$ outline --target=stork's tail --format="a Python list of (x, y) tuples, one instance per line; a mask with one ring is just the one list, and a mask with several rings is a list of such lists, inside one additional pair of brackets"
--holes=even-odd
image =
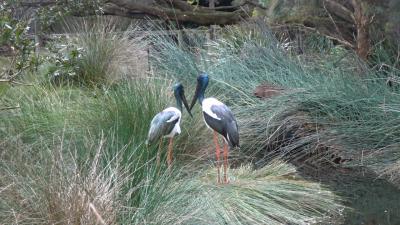
[(240, 147), (239, 140), (239, 133), (237, 123), (234, 121), (233, 121), (226, 126), (228, 126), (227, 129), (228, 131), (227, 136), (228, 142), (231, 148)]

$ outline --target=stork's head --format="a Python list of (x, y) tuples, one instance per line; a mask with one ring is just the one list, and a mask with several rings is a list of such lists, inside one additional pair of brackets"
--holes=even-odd
[(182, 84), (180, 83), (178, 83), (173, 86), (173, 87), (174, 94), (176, 101), (178, 109), (182, 112), (182, 102), (183, 104), (191, 117), (192, 117), (192, 115), (184, 93), (184, 88)]
[(198, 100), (201, 106), (203, 99), (204, 101), (204, 93), (208, 85), (209, 79), (208, 75), (206, 73), (202, 72), (197, 78), (197, 85), (194, 97), (193, 98), (190, 106), (190, 110), (192, 109), (195, 104), (196, 100)]
[(208, 84), (209, 78), (208, 74), (204, 73), (206, 72), (202, 72), (198, 75), (197, 80), (197, 82), (202, 85), (202, 87), (205, 89), (206, 88)]

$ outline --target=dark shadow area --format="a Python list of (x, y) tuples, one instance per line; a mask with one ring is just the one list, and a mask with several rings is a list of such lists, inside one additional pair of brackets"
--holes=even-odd
[(350, 225), (393, 225), (400, 224), (400, 190), (394, 185), (384, 179), (378, 178), (378, 175), (364, 168), (338, 168), (334, 167), (314, 168), (308, 167), (303, 164), (298, 163), (297, 167), (300, 175), (306, 179), (321, 183), (326, 186), (332, 191), (345, 200), (344, 204), (349, 207), (344, 213), (345, 217), (343, 224)]

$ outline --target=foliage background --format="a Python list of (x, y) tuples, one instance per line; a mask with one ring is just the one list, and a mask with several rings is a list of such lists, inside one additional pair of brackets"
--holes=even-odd
[[(92, 224), (96, 221), (105, 224), (316, 224), (399, 224), (399, 182), (398, 125), (399, 116), (396, 51), (391, 42), (382, 42), (374, 45), (374, 52), (368, 62), (360, 60), (353, 51), (320, 34), (277, 29), (262, 20), (224, 27), (217, 32), (217, 39), (211, 40), (204, 37), (204, 29), (198, 32), (182, 29), (183, 42), (163, 31), (143, 36), (143, 24), (126, 25), (118, 20), (109, 20), (105, 17), (96, 17), (75, 24), (66, 19), (62, 21), (64, 30), (80, 30), (79, 34), (51, 40), (38, 52), (18, 50), (13, 57), (2, 57), (3, 67), (7, 67), (0, 81), (0, 218), (7, 223), (51, 224), (64, 223)], [(207, 71), (212, 79), (206, 95), (217, 97), (231, 107), (238, 120), (242, 146), (240, 150), (231, 152), (230, 185), (216, 185), (212, 136), (203, 123), (200, 110), (195, 108), (193, 119), (183, 114), (182, 134), (176, 138), (173, 170), (154, 163), (158, 146), (145, 147), (144, 143), (151, 118), (168, 105), (173, 105), (171, 87), (177, 80), (184, 84), (187, 95), (191, 97), (198, 71)], [(6, 12), (2, 18), (2, 30), (12, 25), (5, 44), (18, 47), (19, 40), (26, 40), (27, 46), (34, 46), (26, 29), (27, 21), (17, 21)], [(318, 8), (296, 1), (284, 1), (281, 10), (292, 15), (270, 17), (274, 22), (312, 12), (302, 8), (308, 5), (318, 17)], [(259, 85), (265, 85), (265, 93), (272, 90), (277, 94), (261, 99), (254, 96)], [(146, 67), (138, 65), (144, 62), (132, 56), (145, 51), (151, 45)], [(275, 10), (280, 9), (275, 1), (264, 2)], [(29, 57), (22, 60), (28, 67), (18, 67), (19, 57)], [(149, 22), (152, 29), (162, 30), (156, 22)]]

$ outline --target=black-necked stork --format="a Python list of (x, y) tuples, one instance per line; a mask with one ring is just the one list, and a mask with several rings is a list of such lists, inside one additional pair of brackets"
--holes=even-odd
[(235, 147), (239, 147), (239, 134), (238, 129), (237, 122), (232, 112), (225, 104), (214, 98), (204, 98), (204, 93), (207, 87), (209, 79), (208, 75), (205, 73), (201, 73), (197, 78), (197, 84), (196, 91), (190, 106), (189, 110), (191, 110), (195, 104), (197, 99), (201, 106), (203, 114), (204, 120), (208, 128), (213, 129), (214, 141), (216, 148), (217, 172), (217, 182), (220, 183), (220, 162), (219, 164), (220, 156), (220, 146), (219, 146), (217, 133), (221, 134), (224, 139), (224, 150), (223, 154), (224, 160), (224, 183), (228, 183), (227, 175), (228, 159), (228, 144), (231, 149)]
[(162, 143), (163, 138), (169, 138), (169, 143), (167, 157), (168, 168), (172, 162), (172, 152), (173, 140), (174, 136), (181, 133), (180, 125), (182, 114), (182, 102), (190, 115), (192, 117), (184, 92), (184, 88), (182, 84), (178, 83), (173, 87), (174, 94), (176, 101), (176, 107), (169, 107), (165, 109), (161, 112), (154, 116), (151, 122), (147, 140), (146, 139), (146, 144), (152, 143), (157, 140), (160, 140), (160, 143), (157, 155), (157, 164), (159, 164), (160, 151)]

